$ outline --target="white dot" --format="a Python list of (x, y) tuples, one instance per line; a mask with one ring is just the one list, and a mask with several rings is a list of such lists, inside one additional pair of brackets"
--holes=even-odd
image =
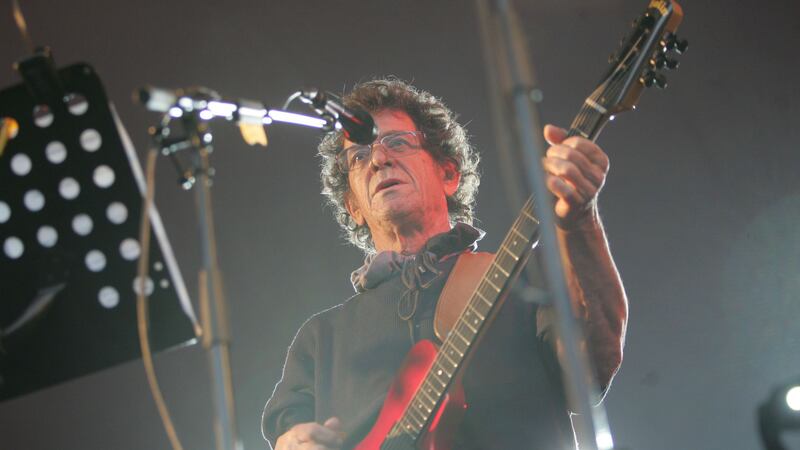
[(20, 239), (16, 237), (12, 236), (6, 239), (4, 243), (4, 251), (7, 256), (12, 259), (17, 259), (23, 254), (24, 250), (24, 245)]
[(65, 98), (70, 113), (77, 116), (82, 115), (88, 110), (88, 103), (85, 97), (80, 94), (72, 93), (73, 94), (68, 94)]
[(52, 141), (46, 146), (45, 151), (46, 156), (49, 161), (54, 164), (59, 164), (65, 160), (67, 155), (67, 150), (63, 143), (59, 141)]
[(0, 201), (0, 224), (4, 223), (8, 221), (11, 215), (11, 211), (8, 205), (8, 204), (3, 201)]
[(113, 170), (109, 166), (105, 165), (101, 165), (96, 167), (93, 174), (93, 179), (96, 185), (101, 188), (107, 188), (113, 184), (115, 179), (115, 175)]
[(159, 285), (162, 289), (167, 289), (169, 286), (170, 285), (169, 280), (165, 279), (161, 279), (163, 280), (160, 280)]
[(112, 202), (108, 207), (106, 211), (106, 215), (109, 221), (115, 224), (121, 224), (125, 222), (128, 214), (127, 209), (123, 203), (117, 202)]
[[(154, 283), (149, 277), (145, 279), (145, 295), (150, 296), (154, 289)], [(137, 276), (133, 281), (133, 289), (137, 296), (140, 292), (140, 278)]]
[(137, 241), (131, 238), (127, 238), (122, 241), (119, 248), (120, 253), (123, 258), (130, 261), (135, 259), (139, 256), (140, 252), (140, 247)]
[(19, 176), (24, 176), (28, 174), (32, 168), (32, 164), (30, 159), (26, 154), (19, 153), (11, 158), (11, 168), (14, 173)]
[(85, 263), (88, 269), (93, 272), (98, 272), (104, 269), (106, 265), (106, 257), (101, 251), (97, 250), (90, 250), (86, 255), (85, 259)]
[(80, 191), (80, 186), (75, 179), (70, 177), (65, 177), (59, 184), (59, 192), (62, 197), (68, 200), (74, 199), (79, 195)]
[(39, 211), (44, 207), (45, 201), (44, 195), (39, 191), (34, 189), (26, 192), (23, 198), (23, 202), (27, 209), (33, 212)]
[(119, 302), (119, 294), (117, 290), (113, 287), (109, 286), (104, 286), (98, 293), (98, 300), (103, 307), (108, 308), (113, 308), (117, 306)]
[(102, 144), (102, 139), (100, 135), (96, 130), (92, 129), (87, 129), (81, 133), (80, 138), (80, 144), (86, 151), (93, 152), (99, 149)]
[(155, 271), (159, 271), (163, 270), (163, 264), (159, 261), (158, 261), (153, 264), (153, 267)]
[(37, 239), (40, 244), (44, 247), (53, 247), (56, 243), (58, 239), (58, 235), (55, 229), (50, 226), (46, 225), (39, 228), (37, 232)]
[(50, 126), (53, 122), (54, 117), (47, 105), (39, 105), (34, 108), (33, 112), (34, 122), (38, 127), (43, 128)]
[(791, 410), (796, 411), (800, 411), (800, 386), (795, 386), (788, 390), (786, 396), (786, 400), (787, 404)]
[(92, 219), (88, 215), (84, 214), (78, 214), (73, 218), (72, 223), (72, 227), (74, 232), (79, 235), (84, 236), (88, 235), (92, 231), (93, 225)]

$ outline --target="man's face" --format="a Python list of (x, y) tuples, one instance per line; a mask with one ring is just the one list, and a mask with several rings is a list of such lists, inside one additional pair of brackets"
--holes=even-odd
[[(407, 155), (394, 156), (379, 145), (375, 145), (367, 165), (359, 170), (349, 171), (348, 178), (350, 189), (345, 198), (346, 207), (358, 225), (366, 224), (372, 230), (389, 223), (398, 226), (424, 227), (447, 220), (448, 214), (446, 198), (456, 192), (460, 176), (453, 161), (437, 162), (424, 148)], [(378, 140), (387, 134), (400, 131), (417, 131), (417, 127), (409, 116), (403, 111), (385, 110), (373, 114), (379, 133)], [(345, 150), (354, 143), (344, 140)]]

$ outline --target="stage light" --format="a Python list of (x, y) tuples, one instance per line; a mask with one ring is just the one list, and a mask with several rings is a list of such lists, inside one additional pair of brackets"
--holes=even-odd
[(174, 118), (178, 118), (182, 117), (183, 113), (183, 111), (180, 107), (174, 106), (169, 109), (169, 115)]
[(800, 412), (800, 386), (792, 386), (787, 392), (785, 398), (787, 406), (793, 411)]
[(614, 445), (613, 440), (611, 433), (607, 430), (602, 430), (597, 432), (596, 441), (598, 449), (613, 449)]
[(773, 389), (770, 395), (758, 408), (759, 429), (764, 446), (768, 450), (786, 450), (785, 446), (781, 440), (781, 433), (790, 430), (800, 430), (800, 379), (795, 379), (788, 383), (784, 383)]

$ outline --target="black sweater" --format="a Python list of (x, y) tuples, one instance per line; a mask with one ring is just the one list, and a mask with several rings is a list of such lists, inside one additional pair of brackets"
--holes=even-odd
[[(332, 416), (338, 417), (347, 436), (346, 448), (354, 446), (368, 433), (376, 418), (390, 384), (413, 343), (408, 324), (398, 316), (397, 302), (405, 288), (399, 276), (394, 276), (372, 289), (357, 295), (342, 304), (312, 316), (302, 325), (289, 349), (282, 377), (265, 408), (262, 420), (263, 434), (273, 446), (277, 438), (295, 424), (314, 421), (321, 423)], [(574, 439), (566, 407), (557, 364), (550, 342), (549, 322), (541, 314), (537, 331), (536, 307), (510, 297), (480, 345), (463, 378), (468, 408), (457, 437), (456, 449), (564, 449), (574, 447)], [(432, 323), (433, 309), (446, 279), (442, 276), (420, 295), (414, 338), (433, 338)], [(441, 266), (447, 276), (455, 258)]]

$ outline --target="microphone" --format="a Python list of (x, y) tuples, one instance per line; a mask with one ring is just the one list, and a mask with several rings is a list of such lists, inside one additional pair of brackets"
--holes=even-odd
[(343, 105), (338, 97), (332, 94), (312, 88), (301, 92), (301, 100), (306, 103), (311, 104), (318, 113), (323, 114), (327, 113), (333, 116), (340, 126), (345, 138), (357, 144), (368, 145), (372, 143), (376, 138), (378, 133), (372, 117), (368, 112), (360, 108), (348, 108)]

